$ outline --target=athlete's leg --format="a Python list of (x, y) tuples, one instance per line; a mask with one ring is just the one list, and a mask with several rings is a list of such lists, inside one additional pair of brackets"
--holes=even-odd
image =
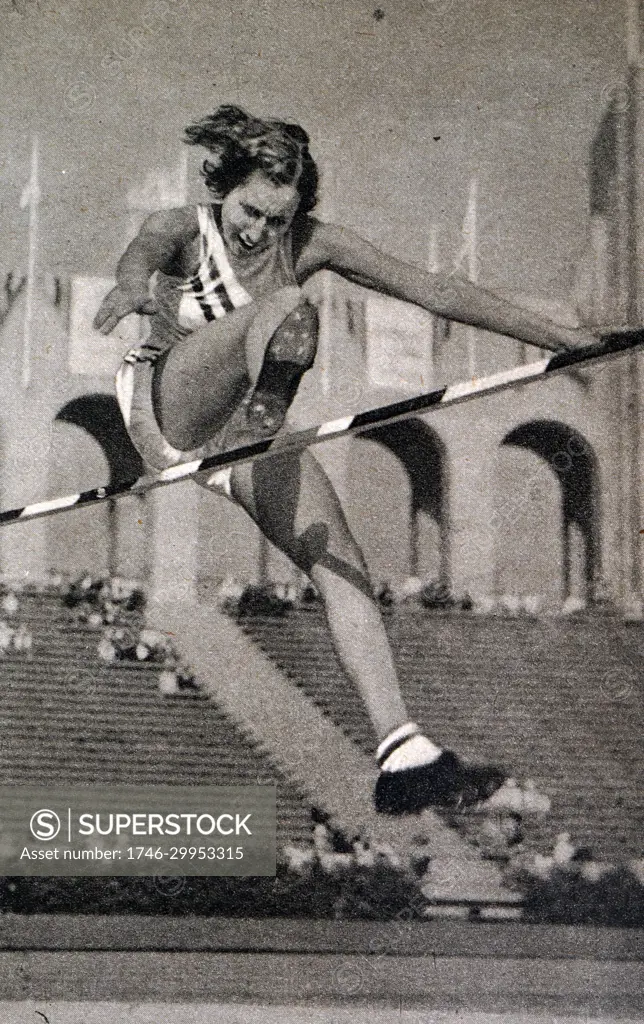
[(191, 450), (213, 437), (227, 421), (251, 384), (258, 384), (249, 409), (255, 413), (253, 427), (260, 432), (272, 434), (280, 427), (302, 375), (313, 361), (317, 336), (314, 310), (302, 297), (298, 287), (282, 288), (269, 297), (232, 311), (224, 317), (178, 341), (159, 361), (154, 373), (153, 400), (155, 414), (163, 435), (171, 445), (182, 450)]
[(247, 510), (268, 539), (273, 543), (313, 580), (323, 600), (335, 648), (343, 668), (359, 689), (379, 740), (407, 721), (407, 714), (400, 691), (390, 649), (361, 551), (350, 533), (337, 497), (324, 471), (309, 452), (300, 456), (284, 455), (237, 467), (233, 474), (233, 494)]
[(334, 645), (344, 670), (358, 687), (380, 742), (377, 755), (381, 771), (375, 794), (376, 809), (395, 814), (417, 811), (432, 804), (452, 805), (487, 800), (504, 782), (505, 773), (489, 766), (465, 766), (452, 752), (442, 750), (418, 731), (418, 727), (408, 720), (383, 623), (376, 604), (363, 556), (348, 528), (338, 500), (328, 478), (310, 453), (284, 455), (235, 467), (232, 477), (232, 494), (244, 506), (266, 536), (312, 578), (323, 598)]
[(160, 358), (156, 366), (153, 381), (153, 403), (155, 414), (164, 437), (178, 450), (192, 450), (215, 435), (239, 403), (248, 385), (244, 343), (246, 333), (256, 311), (249, 306), (236, 310), (226, 317), (192, 333), (174, 344), (172, 348)]

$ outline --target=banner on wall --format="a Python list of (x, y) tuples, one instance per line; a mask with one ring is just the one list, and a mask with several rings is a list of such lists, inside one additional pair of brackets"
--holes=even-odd
[(365, 303), (366, 335), (366, 364), (368, 380), (373, 386), (408, 390), (416, 393), (428, 390), (433, 385), (433, 337), (435, 316), (419, 307), (375, 293), (369, 293)]

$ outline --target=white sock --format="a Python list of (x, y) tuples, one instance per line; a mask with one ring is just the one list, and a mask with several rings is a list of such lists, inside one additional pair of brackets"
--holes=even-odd
[(379, 745), (376, 756), (380, 767), (382, 771), (393, 772), (429, 764), (438, 759), (443, 751), (426, 737), (420, 733), (416, 724), (410, 722), (398, 728), (388, 735)]

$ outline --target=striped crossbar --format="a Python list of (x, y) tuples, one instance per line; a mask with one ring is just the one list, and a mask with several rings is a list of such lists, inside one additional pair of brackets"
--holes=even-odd
[(601, 337), (596, 344), (558, 353), (547, 358), (479, 379), (473, 379), (442, 387), (427, 393), (373, 409), (322, 423), (317, 426), (259, 441), (132, 480), (99, 487), (79, 493), (35, 503), (0, 513), (0, 526), (50, 515), (72, 508), (78, 508), (148, 490), (192, 477), (202, 471), (212, 471), (284, 453), (301, 451), (326, 440), (356, 433), (402, 420), (415, 415), (446, 407), (543, 378), (576, 366), (610, 358), (644, 345), (644, 327), (607, 334)]

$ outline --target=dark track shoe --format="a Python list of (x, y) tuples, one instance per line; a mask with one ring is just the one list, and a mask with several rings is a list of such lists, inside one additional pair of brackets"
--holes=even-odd
[(418, 813), (427, 808), (459, 809), (473, 806), (489, 799), (507, 780), (507, 774), (497, 767), (482, 765), (465, 765), (452, 751), (443, 751), (439, 758), (430, 764), (392, 772), (381, 772), (376, 784), (374, 796), (376, 812), (392, 815), (400, 815)]
[(313, 364), (317, 350), (318, 330), (318, 317), (316, 308), (306, 299), (282, 322), (271, 338), (267, 346), (261, 371), (246, 411), (247, 422), (254, 435), (272, 436), (282, 427), (288, 410), (294, 398), (303, 375)]

